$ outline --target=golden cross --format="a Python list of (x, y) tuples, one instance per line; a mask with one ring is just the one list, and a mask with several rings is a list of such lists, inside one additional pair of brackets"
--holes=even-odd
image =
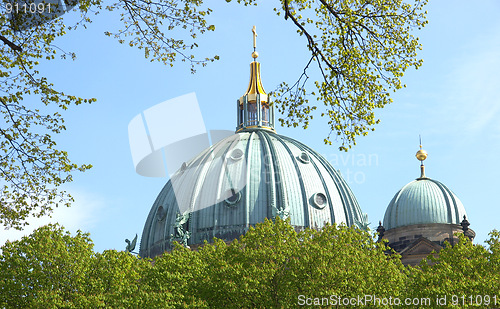
[(254, 51), (256, 48), (256, 39), (257, 35), (256, 30), (256, 26), (254, 25), (252, 29), (253, 35), (253, 41)]

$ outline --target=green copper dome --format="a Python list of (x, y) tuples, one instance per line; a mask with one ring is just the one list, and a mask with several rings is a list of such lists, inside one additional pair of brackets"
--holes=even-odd
[[(327, 223), (344, 223), (350, 226), (356, 224), (361, 227), (368, 225), (355, 198), (346, 182), (327, 160), (310, 148), (295, 140), (266, 130), (257, 129), (238, 133), (223, 140), (201, 153), (177, 172), (161, 191), (152, 207), (144, 228), (140, 249), (140, 256), (155, 256), (171, 248), (173, 240), (182, 241), (182, 235), (189, 235), (185, 245), (203, 244), (204, 240), (210, 241), (214, 237), (229, 240), (235, 239), (245, 232), (252, 225), (277, 216), (284, 218), (289, 217), (292, 225), (298, 228), (312, 227), (317, 229)], [(184, 223), (180, 224), (185, 213)]]
[(384, 218), (384, 228), (387, 230), (399, 227), (420, 224), (442, 223), (449, 224), (460, 224), (463, 217), (466, 213), (463, 205), (456, 195), (452, 191), (439, 181), (421, 177), (421, 178), (411, 182), (398, 191), (388, 206)]
[[(139, 253), (143, 257), (154, 257), (172, 248), (174, 240), (186, 246), (199, 245), (216, 237), (228, 241), (238, 238), (252, 226), (269, 218), (289, 218), (292, 225), (298, 229), (323, 227), (327, 223), (343, 223), (364, 228), (368, 226), (366, 214), (362, 214), (355, 197), (345, 181), (326, 159), (307, 146), (293, 139), (274, 133), (274, 110), (270, 96), (265, 93), (260, 76), (260, 64), (254, 60), (251, 64), (250, 82), (246, 93), (237, 100), (237, 116), (236, 133), (222, 140), (182, 165), (163, 188), (152, 207), (144, 227)], [(257, 58), (254, 41), (253, 59)]]

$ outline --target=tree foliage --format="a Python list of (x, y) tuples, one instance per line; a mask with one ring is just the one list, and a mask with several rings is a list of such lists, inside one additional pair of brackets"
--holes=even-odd
[(5, 245), (0, 256), (0, 307), (17, 308), (32, 308), (42, 306), (46, 308), (182, 308), (186, 307), (213, 308), (286, 308), (295, 306), (299, 295), (323, 297), (376, 293), (380, 295), (397, 295), (403, 285), (404, 274), (400, 260), (385, 255), (386, 245), (376, 243), (366, 232), (353, 228), (329, 226), (320, 231), (309, 230), (297, 233), (288, 223), (278, 218), (276, 222), (268, 221), (258, 225), (237, 241), (227, 244), (219, 239), (195, 252), (178, 245), (172, 252), (157, 257), (154, 261), (140, 259), (127, 252), (106, 251), (101, 254), (92, 252), (92, 243), (88, 235), (79, 232), (73, 237), (61, 227), (50, 225), (39, 229), (30, 236)]
[[(6, 243), (0, 250), (0, 308), (290, 308), (299, 305), (335, 306), (339, 299), (362, 299), (365, 303), (354, 303), (366, 308), (383, 308), (392, 307), (376, 301), (366, 302), (366, 295), (382, 299), (400, 299), (402, 307), (427, 308), (498, 308), (500, 288), (500, 235), (496, 230), (491, 233), (488, 248), (473, 244), (463, 236), (455, 246), (448, 246), (416, 267), (403, 267), (397, 254), (390, 254), (385, 244), (375, 242), (374, 237), (359, 229), (342, 226), (327, 226), (320, 230), (295, 231), (288, 223), (277, 218), (276, 222), (268, 221), (258, 224), (237, 240), (230, 243), (215, 239), (213, 243), (205, 245), (197, 250), (191, 250), (179, 245), (153, 260), (143, 259), (124, 251), (108, 250), (98, 254), (92, 250), (93, 244), (88, 234), (78, 232), (72, 236), (60, 226), (52, 225), (39, 228), (31, 235), (20, 240)], [(409, 306), (404, 300), (430, 299), (426, 305)], [(438, 304), (436, 299), (444, 297), (447, 302)]]
[[(0, 112), (3, 117), (0, 123), (0, 223), (5, 226), (19, 228), (26, 224), (26, 218), (31, 215), (40, 216), (50, 213), (54, 207), (61, 203), (68, 205), (73, 199), (69, 194), (58, 189), (59, 186), (71, 180), (73, 171), (83, 171), (91, 167), (90, 165), (78, 165), (71, 162), (66, 152), (57, 148), (56, 143), (51, 135), (65, 130), (64, 121), (60, 112), (74, 105), (92, 102), (96, 99), (85, 99), (71, 95), (57, 89), (37, 68), (41, 60), (54, 60), (58, 52), (61, 57), (76, 57), (73, 53), (61, 51), (53, 45), (55, 39), (65, 34), (68, 28), (60, 18), (36, 26), (26, 31), (17, 31), (18, 26), (3, 13), (0, 17), (0, 38), (7, 44), (0, 45)], [(2, 2), (2, 8), (4, 11), (6, 2)]]
[(239, 308), (284, 308), (295, 307), (299, 302), (300, 295), (312, 298), (329, 298), (333, 295), (343, 298), (367, 294), (376, 294), (382, 297), (397, 296), (404, 283), (403, 267), (397, 256), (387, 256), (384, 252), (388, 249), (384, 244), (375, 242), (368, 233), (353, 227), (349, 228), (343, 225), (337, 226), (327, 226), (320, 230), (308, 230), (296, 232), (289, 222), (278, 219), (274, 223), (268, 220), (249, 230), (244, 236), (228, 245), (218, 239), (214, 244), (204, 246), (199, 253), (207, 264), (199, 282), (198, 290), (202, 298), (206, 300), (210, 307)]
[[(18, 14), (17, 19), (9, 18), (7, 11), (7, 1), (0, 3), (0, 39), (4, 44), (0, 44), (0, 112), (3, 117), (0, 125), (0, 225), (20, 229), (27, 224), (26, 220), (30, 215), (39, 217), (50, 213), (59, 203), (69, 206), (73, 199), (68, 193), (59, 189), (61, 185), (72, 180), (72, 176), (75, 171), (84, 171), (92, 166), (87, 164), (78, 165), (71, 162), (67, 152), (57, 148), (53, 135), (66, 130), (61, 112), (73, 105), (95, 102), (96, 98), (83, 98), (62, 92), (43, 75), (38, 69), (40, 62), (53, 60), (57, 57), (75, 59), (77, 55), (56, 44), (56, 39), (91, 22), (90, 13), (98, 13), (103, 10), (119, 11), (123, 28), (113, 31), (106, 31), (106, 35), (117, 38), (119, 42), (143, 49), (146, 57), (167, 64), (171, 64), (178, 59), (190, 62), (192, 72), (197, 64), (202, 65), (219, 58), (216, 56), (199, 60), (190, 52), (198, 46), (194, 40), (198, 34), (214, 30), (214, 26), (207, 24), (205, 18), (212, 11), (199, 9), (203, 1), (179, 0), (171, 0), (158, 2), (127, 0), (122, 0), (108, 5), (99, 0), (82, 0), (77, 3), (73, 10), (81, 14), (81, 19), (73, 25), (66, 25), (62, 17), (46, 16), (40, 15), (34, 18), (28, 14)], [(172, 31), (178, 28), (185, 31), (176, 32), (181, 38), (170, 37)]]
[[(424, 61), (417, 58), (417, 52), (422, 46), (412, 32), (415, 28), (419, 29), (427, 24), (426, 13), (423, 9), (428, 0), (402, 1), (368, 1), (346, 0), (341, 1), (325, 0), (282, 0), (282, 7), (274, 9), (296, 26), (298, 34), (304, 37), (308, 48), (311, 54), (300, 77), (293, 85), (284, 82), (278, 88), (275, 94), (277, 98), (275, 105), (288, 117), (280, 120), (282, 124), (293, 127), (300, 125), (307, 128), (315, 110), (321, 105), (321, 116), (326, 118), (331, 131), (324, 142), (332, 145), (331, 133), (341, 140), (340, 150), (346, 150), (355, 144), (356, 136), (368, 134), (380, 120), (375, 117), (374, 110), (391, 103), (390, 92), (404, 87), (400, 79), (409, 67), (419, 68)], [(308, 83), (310, 67), (314, 62), (319, 70), (321, 78), (313, 82), (316, 89), (311, 91)], [(315, 98), (319, 103), (310, 103), (309, 97)]]
[(0, 261), (0, 307), (5, 308), (128, 308), (135, 307), (141, 302), (140, 285), (139, 279), (151, 264), (147, 261), (139, 259), (126, 252), (117, 252), (113, 250), (96, 253), (92, 250), (93, 244), (88, 234), (78, 231), (74, 237), (58, 225), (49, 225), (37, 229), (32, 235), (13, 242), (8, 242), (1, 248)]
[(431, 296), (433, 302), (437, 302), (437, 298), (441, 298), (440, 308), (497, 308), (500, 304), (500, 234), (496, 231), (492, 231), (488, 240), (489, 248), (473, 244), (464, 234), (459, 234), (459, 243), (452, 247), (448, 244), (445, 248), (440, 251), (438, 256), (430, 256), (421, 262), (419, 266), (413, 269), (409, 274), (408, 283), (408, 294), (418, 298)]
[(2, 289), (0, 297), (0, 306), (7, 308), (29, 308), (44, 307), (51, 308), (60, 307), (64, 305), (73, 306), (86, 301), (82, 289), (84, 289), (83, 283), (90, 267), (90, 260), (94, 255), (91, 242), (87, 234), (79, 233), (73, 237), (54, 226), (45, 226), (37, 230), (29, 237), (23, 237), (20, 241), (8, 242), (2, 247), (2, 253), (0, 257), (0, 281)]

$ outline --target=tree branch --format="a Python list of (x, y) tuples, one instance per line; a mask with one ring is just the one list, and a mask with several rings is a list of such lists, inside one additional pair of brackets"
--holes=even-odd
[(11, 49), (15, 51), (22, 52), (22, 48), (12, 42), (6, 38), (4, 36), (0, 35), (0, 39), (4, 44), (8, 45)]

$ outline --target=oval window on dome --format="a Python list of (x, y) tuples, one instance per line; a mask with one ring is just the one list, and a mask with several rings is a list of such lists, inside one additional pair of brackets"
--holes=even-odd
[(166, 212), (163, 207), (164, 206), (159, 206), (158, 210), (157, 208), (156, 218), (157, 216), (157, 221), (162, 221), (164, 220), (166, 216)]
[(315, 193), (312, 197), (312, 204), (316, 207), (320, 209), (322, 209), (326, 207), (327, 203), (327, 198), (325, 194), (321, 193)]
[(310, 163), (310, 158), (308, 154), (306, 152), (302, 151), (298, 157), (299, 161), (301, 161), (301, 162), (306, 164)]
[(244, 154), (242, 150), (238, 148), (234, 149), (233, 149), (231, 153), (230, 158), (235, 161), (241, 160), (243, 158)]
[(230, 196), (224, 200), (227, 206), (234, 207), (240, 201), (241, 197), (241, 193), (235, 189), (233, 188), (227, 191), (226, 196)]
[(187, 163), (185, 162), (183, 162), (180, 168), (180, 172), (183, 173), (185, 170), (186, 172), (187, 167)]

